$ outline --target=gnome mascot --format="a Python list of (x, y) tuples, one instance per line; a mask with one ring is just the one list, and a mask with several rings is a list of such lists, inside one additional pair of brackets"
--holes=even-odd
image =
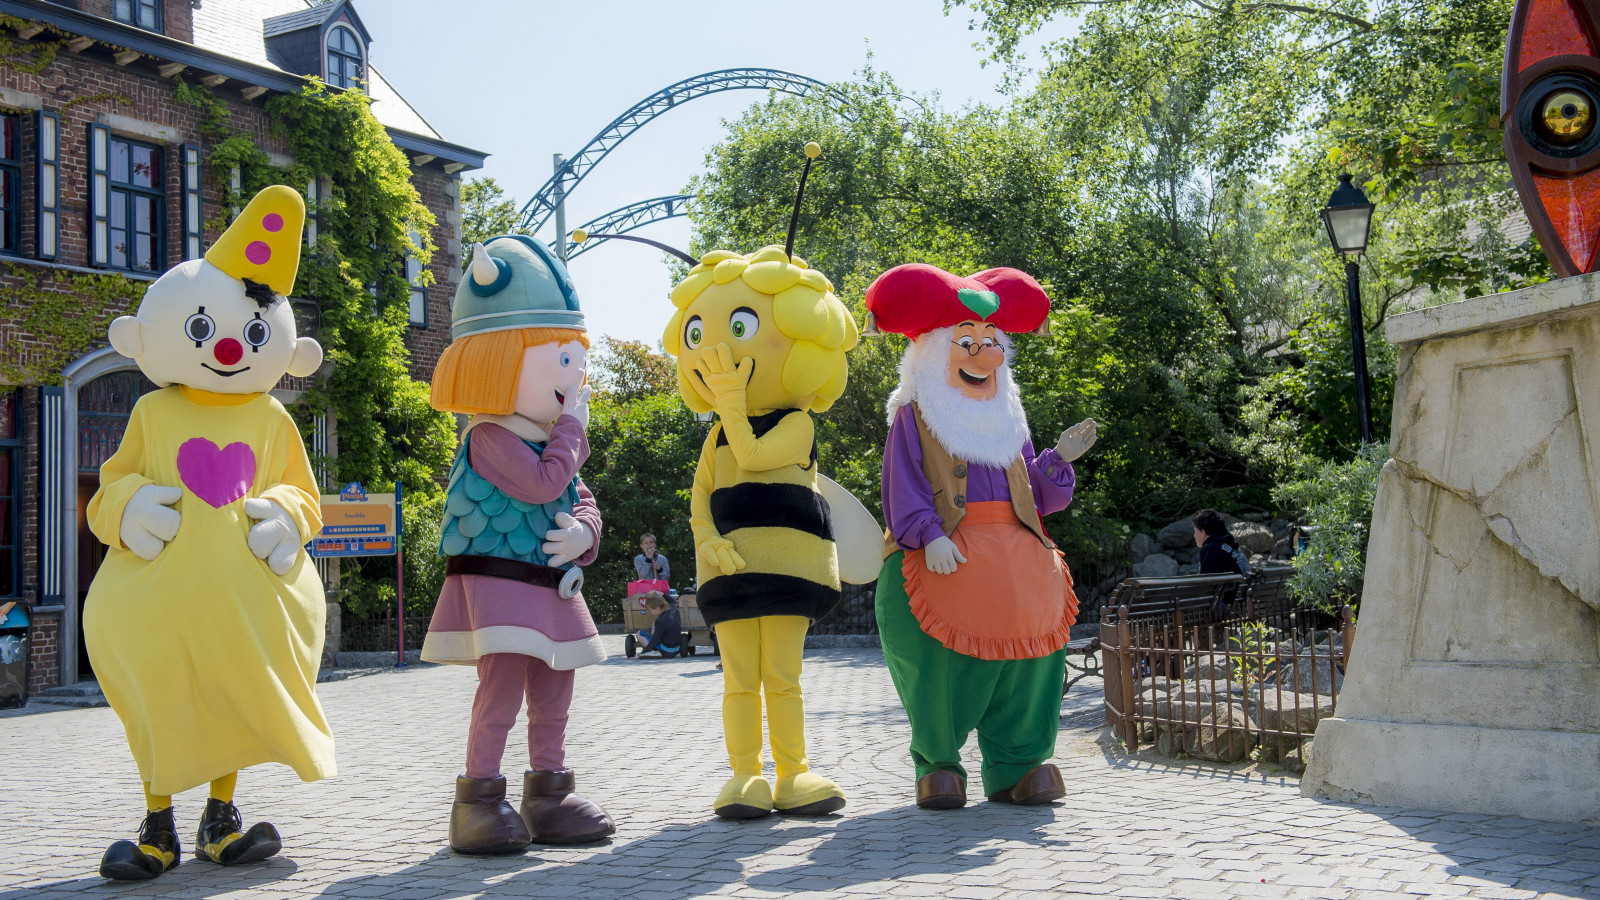
[[(449, 478), (439, 552), (446, 557), (446, 577), (422, 652), (423, 660), (475, 666), (480, 679), (471, 713), (464, 775), (458, 776), (449, 827), (449, 845), (459, 853), (518, 853), (530, 843), (571, 844), (602, 840), (614, 831), (613, 821), (599, 806), (575, 793), (575, 774), (565, 766), (565, 735), (576, 670), (606, 658), (582, 593), (582, 566), (595, 561), (602, 522), (594, 498), (577, 474), (590, 452), (585, 430), (589, 416), (586, 355), (589, 343), (577, 295), (563, 264), (540, 242), (516, 234), (473, 245), (470, 270), (459, 285), (453, 305), (452, 343), (441, 356), (432, 381), (432, 404), (438, 409), (471, 415)], [(520, 810), (510, 807), (500, 762), (525, 695), (528, 703), (528, 769), (524, 775)]]
[(1040, 519), (1069, 505), (1076, 479), (1071, 464), (1095, 442), (1097, 425), (1089, 419), (1064, 431), (1053, 447), (1036, 454), (1007, 360), (1011, 333), (1035, 331), (1048, 316), (1049, 298), (1033, 278), (1015, 269), (990, 269), (963, 279), (930, 265), (912, 264), (889, 269), (869, 287), (865, 301), (879, 328), (912, 338), (899, 367), (899, 385), (888, 401), (889, 432), (882, 470), (882, 504), (888, 528), (875, 605), (886, 661), (911, 723), (917, 805), (937, 809), (958, 808), (966, 803), (966, 773), (959, 758), (969, 732), (978, 730), (984, 794), (992, 801), (1029, 805), (1050, 803), (1066, 793), (1059, 771), (1048, 761), (1054, 753), (1065, 660), (1063, 649), (1078, 610), (1066, 566)]
[(151, 879), (178, 864), (181, 854), (170, 795), (209, 783), (210, 796), (198, 826), (195, 856), (228, 866), (263, 859), (280, 851), (279, 833), (265, 822), (244, 830), (233, 797), (238, 770), (263, 762), (282, 762), (307, 782), (335, 775), (333, 740), (313, 689), (324, 640), (325, 600), (320, 578), (301, 548), (321, 529), (318, 488), (300, 434), (285, 408), (268, 393), (284, 375), (310, 376), (323, 358), (316, 341), (298, 336), (289, 301), (297, 271), (305, 207), (298, 192), (276, 185), (258, 194), (203, 258), (180, 263), (148, 287), (135, 316), (119, 317), (109, 328), (110, 343), (162, 389), (139, 398), (117, 451), (100, 469), (100, 487), (86, 508), (89, 528), (109, 549), (86, 597), (83, 628), (89, 654), (106, 699), (122, 721), (143, 785), (148, 811), (136, 841), (119, 840), (106, 851), (99, 870), (105, 878)]

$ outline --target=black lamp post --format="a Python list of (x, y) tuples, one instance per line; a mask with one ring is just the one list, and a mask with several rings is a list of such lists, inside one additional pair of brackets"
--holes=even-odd
[(1350, 174), (1340, 175), (1340, 183), (1321, 212), (1334, 251), (1345, 258), (1345, 264), (1359, 423), (1363, 445), (1374, 441), (1364, 337), (1364, 321), (1360, 299), (1359, 268), (1356, 257), (1364, 251), (1368, 242), (1373, 207), (1361, 189), (1352, 184)]

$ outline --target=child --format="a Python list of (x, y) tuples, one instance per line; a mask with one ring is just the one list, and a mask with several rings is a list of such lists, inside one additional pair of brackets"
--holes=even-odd
[[(574, 773), (565, 767), (564, 740), (576, 669), (605, 660), (596, 629), (581, 593), (582, 566), (596, 559), (601, 522), (598, 506), (577, 473), (589, 454), (585, 327), (575, 292), (563, 265), (542, 243), (518, 235), (474, 245), (470, 271), (459, 285), (453, 307), (453, 342), (440, 358), (432, 385), (432, 404), (439, 409), (472, 415), (449, 479), (440, 553), (447, 557), (446, 578), (421, 655), (427, 661), (477, 666), (479, 680), (468, 737), (465, 774), (458, 778), (450, 822), (450, 846), (458, 852), (478, 854), (520, 852), (531, 842), (566, 844), (600, 841), (614, 831), (613, 821), (600, 807), (574, 793)], [(528, 769), (519, 813), (507, 803), (501, 756), (525, 694), (529, 705)]]
[(641, 643), (637, 653), (641, 654), (652, 651), (658, 651), (663, 659), (678, 655), (682, 649), (682, 629), (679, 614), (668, 602), (665, 596), (657, 590), (647, 593), (644, 603), (645, 612), (655, 619), (651, 632), (640, 631), (637, 636)]
[(666, 555), (657, 551), (657, 540), (654, 534), (646, 533), (640, 537), (639, 546), (642, 552), (634, 557), (634, 561), (637, 577), (641, 580), (671, 580), (670, 565)]
[(107, 701), (122, 721), (142, 782), (148, 811), (136, 841), (117, 840), (102, 857), (100, 875), (119, 880), (153, 879), (179, 863), (181, 854), (170, 796), (209, 782), (211, 794), (197, 830), (196, 856), (229, 867), (270, 857), (282, 847), (275, 827), (263, 821), (245, 830), (233, 799), (238, 770), (264, 762), (283, 762), (307, 782), (335, 775), (333, 739), (313, 689), (323, 646), (326, 607), (321, 579), (300, 548), (321, 530), (319, 491), (299, 432), (285, 408), (269, 392), (285, 373), (307, 378), (321, 365), (322, 349), (310, 338), (298, 337), (289, 302), (297, 272), (305, 203), (292, 188), (273, 185), (256, 196), (204, 257), (174, 266), (147, 289), (136, 315), (117, 318), (110, 327), (110, 343), (163, 389), (139, 398), (117, 452), (100, 468), (100, 487), (86, 508), (88, 526), (110, 549), (89, 590), (82, 624), (87, 648)]

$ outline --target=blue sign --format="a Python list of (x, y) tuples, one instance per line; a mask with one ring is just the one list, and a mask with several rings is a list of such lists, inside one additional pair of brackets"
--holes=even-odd
[(354, 502), (365, 501), (368, 495), (362, 485), (358, 482), (353, 481), (344, 486), (341, 490), (339, 496), (341, 501), (348, 502)]

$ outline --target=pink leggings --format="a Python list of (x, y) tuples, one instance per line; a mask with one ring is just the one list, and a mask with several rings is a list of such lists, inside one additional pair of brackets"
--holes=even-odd
[(528, 700), (529, 733), (528, 738), (530, 768), (535, 771), (558, 771), (564, 769), (564, 740), (574, 682), (574, 671), (551, 669), (542, 659), (515, 653), (497, 653), (483, 656), (476, 662), (480, 681), (474, 702), (468, 739), (466, 775), (472, 778), (492, 778), (501, 774), (501, 763), (510, 730), (521, 707), (524, 693)]

